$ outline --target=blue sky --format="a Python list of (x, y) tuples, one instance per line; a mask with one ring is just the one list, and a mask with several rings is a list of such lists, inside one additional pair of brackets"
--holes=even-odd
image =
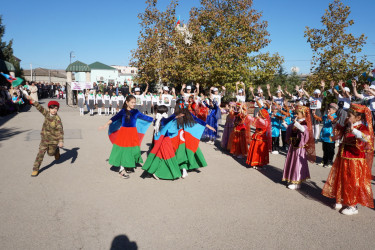
[[(0, 13), (3, 17), (3, 23), (6, 27), (5, 40), (14, 39), (14, 54), (22, 60), (21, 65), (24, 69), (29, 69), (32, 62), (33, 68), (40, 67), (59, 69), (65, 69), (69, 63), (69, 52), (74, 51), (75, 58), (71, 61), (79, 60), (89, 64), (98, 61), (111, 65), (128, 65), (132, 49), (136, 49), (139, 32), (139, 24), (138, 13), (143, 12), (145, 7), (144, 0), (109, 0), (105, 1), (69, 0), (62, 1), (30, 0), (15, 0), (10, 4), (1, 6)], [(289, 71), (292, 66), (300, 67), (300, 73), (309, 73), (311, 55), (311, 50), (304, 37), (305, 26), (320, 28), (321, 17), (331, 1), (325, 0), (306, 1), (302, 0), (254, 0), (254, 8), (263, 13), (263, 20), (268, 21), (268, 30), (270, 34), (271, 44), (263, 51), (277, 52), (285, 58), (284, 68)], [(373, 22), (374, 4), (373, 0), (342, 1), (351, 7), (351, 17), (356, 23), (348, 30), (357, 36), (363, 33), (368, 37), (363, 53), (370, 56), (369, 60), (375, 63), (375, 34)], [(177, 12), (181, 19), (187, 21), (189, 17), (189, 10), (194, 6), (199, 6), (199, 0), (180, 0)], [(169, 4), (169, 0), (159, 0), (160, 10)]]

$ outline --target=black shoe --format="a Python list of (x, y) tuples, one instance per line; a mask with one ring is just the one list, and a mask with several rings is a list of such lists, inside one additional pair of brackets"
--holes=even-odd
[(60, 155), (59, 148), (57, 148), (55, 154), (55, 160), (59, 160), (60, 159)]

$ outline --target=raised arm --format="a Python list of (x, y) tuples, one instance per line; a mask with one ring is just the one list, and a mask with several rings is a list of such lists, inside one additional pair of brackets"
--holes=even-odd
[(272, 100), (273, 99), (270, 91), (270, 85), (268, 84), (266, 86), (267, 88), (267, 92), (270, 100)]
[(145, 91), (141, 94), (144, 95), (147, 93), (149, 86), (148, 82), (146, 85), (146, 88)]
[(352, 83), (354, 95), (356, 98), (363, 99), (364, 97), (363, 95), (358, 93), (357, 90), (357, 85), (356, 80), (353, 80)]
[(180, 93), (183, 97), (184, 93), (184, 89), (186, 88), (186, 84), (183, 84), (181, 89)]

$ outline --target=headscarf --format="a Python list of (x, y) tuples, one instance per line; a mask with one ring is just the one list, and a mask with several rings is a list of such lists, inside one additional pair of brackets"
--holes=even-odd
[(310, 162), (314, 163), (316, 160), (315, 141), (313, 133), (311, 116), (308, 107), (300, 105), (297, 105), (296, 108), (296, 114), (297, 112), (301, 112), (304, 114), (307, 127), (308, 128), (309, 136), (308, 142), (307, 142), (305, 147), (307, 154), (307, 158)]
[(369, 131), (369, 137), (364, 144), (364, 150), (366, 157), (366, 161), (370, 169), (372, 168), (373, 160), (374, 140), (374, 134), (372, 120), (372, 116), (371, 112), (369, 108), (363, 105), (357, 104), (352, 103), (350, 109), (358, 113), (361, 113), (365, 115), (364, 119), (364, 123)]
[(259, 112), (260, 116), (266, 120), (266, 125), (267, 133), (266, 131), (267, 140), (267, 144), (269, 152), (273, 151), (272, 150), (272, 134), (271, 130), (272, 128), (271, 123), (271, 119), (267, 110), (265, 109), (261, 109)]
[(155, 134), (158, 134), (159, 132), (161, 119), (169, 117), (168, 116), (168, 115), (165, 111), (163, 114), (157, 113), (156, 116), (156, 121), (154, 125), (154, 128)]

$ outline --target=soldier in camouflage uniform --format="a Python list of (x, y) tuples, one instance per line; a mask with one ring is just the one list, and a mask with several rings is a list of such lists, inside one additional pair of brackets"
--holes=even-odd
[(59, 147), (63, 147), (63, 135), (64, 137), (63, 127), (61, 119), (57, 114), (59, 107), (59, 103), (55, 101), (50, 101), (48, 104), (48, 111), (44, 108), (37, 102), (32, 100), (32, 99), (29, 95), (27, 100), (30, 100), (30, 103), (35, 106), (38, 111), (40, 111), (45, 118), (42, 128), (41, 135), (41, 142), (40, 142), (38, 154), (35, 161), (31, 177), (36, 177), (39, 173), (39, 169), (44, 157), (45, 153), (51, 156), (55, 156), (56, 161), (60, 158)]

